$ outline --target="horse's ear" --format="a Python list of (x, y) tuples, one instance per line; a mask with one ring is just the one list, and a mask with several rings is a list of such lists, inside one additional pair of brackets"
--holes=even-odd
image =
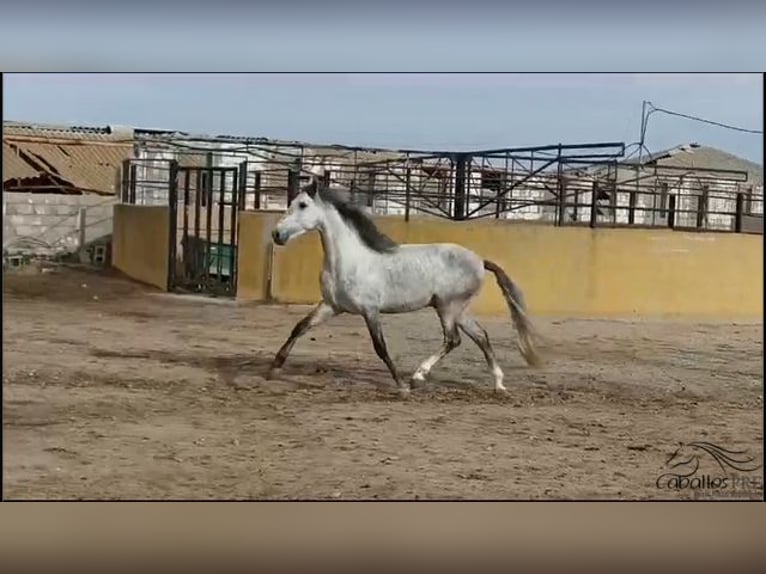
[(311, 176), (308, 184), (304, 187), (304, 191), (312, 198), (316, 195), (318, 188), (318, 178), (315, 176)]

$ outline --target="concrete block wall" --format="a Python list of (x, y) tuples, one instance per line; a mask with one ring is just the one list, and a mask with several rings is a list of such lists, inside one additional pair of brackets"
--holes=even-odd
[(3, 192), (3, 248), (10, 253), (23, 253), (39, 255), (49, 255), (75, 251), (79, 248), (80, 232), (79, 210), (85, 208), (85, 241), (89, 242), (112, 233), (113, 206), (117, 198), (112, 196), (82, 195), (36, 194)]

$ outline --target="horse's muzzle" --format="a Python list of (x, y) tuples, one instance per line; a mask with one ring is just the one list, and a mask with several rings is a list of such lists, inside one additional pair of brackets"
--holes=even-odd
[(272, 238), (274, 242), (276, 244), (281, 246), (285, 244), (285, 242), (279, 231), (275, 228), (272, 232)]

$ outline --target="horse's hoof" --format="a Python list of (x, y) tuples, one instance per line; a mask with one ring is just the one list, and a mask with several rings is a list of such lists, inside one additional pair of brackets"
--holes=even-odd
[(403, 387), (398, 389), (398, 395), (401, 399), (405, 399), (405, 400), (409, 398), (411, 394), (411, 392), (409, 388), (408, 388)]
[(496, 395), (506, 397), (510, 396), (510, 394), (507, 388), (503, 387), (496, 387), (495, 386), (494, 391)]

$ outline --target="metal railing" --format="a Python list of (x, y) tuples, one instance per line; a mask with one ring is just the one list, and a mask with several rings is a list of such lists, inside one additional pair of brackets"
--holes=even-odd
[[(588, 225), (592, 227), (666, 227), (674, 229), (762, 233), (763, 187), (749, 182), (747, 172), (715, 169), (634, 165), (621, 163), (625, 148), (623, 143), (608, 142), (591, 144), (556, 145), (469, 152), (425, 152), (407, 151), (378, 158), (373, 154), (363, 154), (364, 148), (344, 149), (336, 155), (311, 153), (297, 145), (288, 153), (282, 149), (268, 157), (261, 142), (252, 154), (244, 146), (234, 151), (183, 146), (183, 155), (199, 167), (236, 166), (239, 170), (239, 206), (241, 210), (285, 209), (299, 190), (301, 180), (319, 171), (327, 182), (347, 188), (353, 198), (372, 213), (400, 215), (407, 219), (414, 214), (457, 220), (491, 218), (563, 225)], [(122, 202), (145, 204), (166, 204), (171, 160), (142, 158), (126, 161), (122, 170)], [(156, 155), (172, 155), (173, 145), (153, 140), (143, 147)]]

